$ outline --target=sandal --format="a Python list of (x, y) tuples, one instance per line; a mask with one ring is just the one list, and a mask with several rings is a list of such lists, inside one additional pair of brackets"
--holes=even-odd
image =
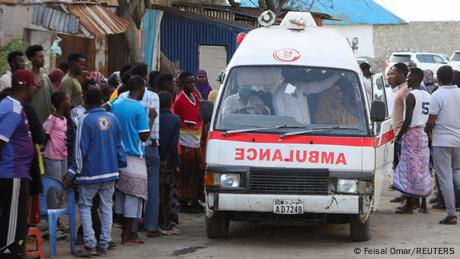
[(439, 224), (450, 225), (456, 225), (457, 223), (457, 217), (455, 216), (447, 216), (447, 217), (439, 222)]
[(397, 203), (405, 201), (405, 198), (400, 196), (401, 197), (397, 197), (391, 200), (390, 199), (390, 203)]
[(143, 241), (139, 239), (132, 239), (124, 241), (120, 242), (124, 245), (128, 245), (126, 246), (133, 245), (137, 245), (144, 244), (144, 241)]
[(413, 206), (410, 206), (406, 205), (400, 208), (395, 211), (396, 214), (413, 214), (413, 210), (414, 210)]
[(96, 248), (90, 248), (85, 246), (82, 250), (80, 250), (76, 251), (73, 255), (76, 257), (80, 257), (87, 258), (92, 257), (97, 255), (97, 253)]

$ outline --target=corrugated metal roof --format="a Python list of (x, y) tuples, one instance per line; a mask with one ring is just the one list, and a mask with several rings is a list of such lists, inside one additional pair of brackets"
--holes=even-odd
[(32, 13), (32, 24), (38, 25), (52, 30), (71, 34), (75, 34), (79, 33), (79, 23), (78, 18), (74, 16), (58, 10), (41, 6), (34, 6)]
[(128, 22), (122, 18), (114, 14), (108, 10), (104, 7), (97, 5), (74, 4), (68, 6), (69, 12), (78, 17), (82, 26), (90, 33), (94, 35), (101, 35), (122, 33), (128, 29)]
[[(408, 23), (372, 0), (289, 0), (284, 4), (283, 9), (302, 11), (308, 11), (326, 13), (339, 20), (328, 20), (324, 21), (324, 24), (344, 25), (355, 24), (403, 24)], [(258, 8), (258, 1), (250, 0), (241, 0), (240, 7)]]
[(236, 39), (237, 34), (247, 30), (241, 27), (220, 23), (185, 13), (181, 14), (165, 11), (163, 15), (160, 30), (160, 44), (162, 52), (172, 61), (180, 61), (180, 69), (194, 72), (199, 69), (199, 45), (218, 45), (227, 47), (227, 62), (229, 61), (237, 48)]

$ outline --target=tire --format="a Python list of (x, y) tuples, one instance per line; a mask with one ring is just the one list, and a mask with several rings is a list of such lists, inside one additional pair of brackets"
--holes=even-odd
[(367, 241), (371, 239), (370, 226), (370, 222), (369, 217), (366, 222), (362, 223), (362, 222), (359, 217), (359, 215), (350, 215), (350, 239), (354, 242), (362, 242)]
[(227, 236), (228, 234), (229, 224), (230, 222), (226, 215), (222, 212), (216, 212), (210, 217), (206, 217), (206, 229), (207, 237), (212, 239), (217, 238), (223, 238)]

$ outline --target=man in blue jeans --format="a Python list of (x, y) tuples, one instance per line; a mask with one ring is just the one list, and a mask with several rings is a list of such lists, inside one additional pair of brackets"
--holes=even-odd
[(157, 144), (156, 140), (150, 140), (150, 144), (145, 147), (145, 154), (148, 176), (148, 199), (146, 203), (145, 211), (144, 216), (144, 227), (147, 231), (147, 237), (153, 238), (159, 236), (160, 232), (158, 228), (159, 216), (160, 192), (159, 190), (160, 186), (159, 174), (160, 164), (160, 158)]
[[(85, 246), (83, 250), (77, 252), (75, 255), (81, 257), (87, 257), (95, 255), (105, 255), (111, 241), (113, 196), (115, 181), (119, 179), (119, 167), (126, 167), (126, 159), (121, 141), (121, 128), (118, 119), (112, 114), (106, 111), (101, 106), (103, 102), (103, 97), (102, 92), (98, 89), (91, 89), (87, 91), (86, 99), (86, 103), (88, 107), (88, 113), (83, 116), (77, 129), (75, 153), (75, 158), (64, 180), (66, 186), (72, 186), (76, 177), (76, 182), (79, 188), (79, 198), (80, 216), (83, 229)], [(98, 245), (92, 223), (91, 209), (93, 205), (93, 199), (99, 193), (101, 207), (101, 233)]]

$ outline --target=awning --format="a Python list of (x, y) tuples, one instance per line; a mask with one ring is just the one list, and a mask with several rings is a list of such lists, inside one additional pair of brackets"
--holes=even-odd
[(127, 21), (111, 12), (104, 7), (97, 5), (90, 5), (75, 4), (67, 6), (70, 13), (79, 18), (79, 20), (82, 26), (93, 35), (101, 35), (122, 33), (128, 29), (128, 23)]
[(57, 32), (72, 34), (79, 34), (83, 36), (89, 37), (122, 33), (128, 29), (128, 22), (115, 14), (105, 7), (94, 4), (68, 4), (70, 5), (48, 6), (34, 6), (32, 14), (32, 24), (38, 25)]

